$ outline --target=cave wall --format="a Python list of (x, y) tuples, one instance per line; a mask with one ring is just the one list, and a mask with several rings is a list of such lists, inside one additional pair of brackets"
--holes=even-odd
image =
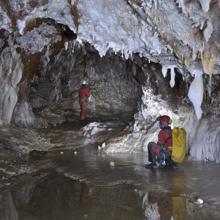
[(91, 96), (89, 107), (88, 117), (95, 119), (112, 119), (120, 117), (125, 119), (132, 118), (133, 114), (137, 111), (137, 104), (141, 97), (141, 90), (139, 82), (135, 78), (135, 73), (133, 71), (132, 64), (118, 56), (111, 54), (107, 55), (106, 57), (100, 58), (96, 50), (89, 45), (81, 47), (75, 44), (74, 48), (70, 47), (62, 50), (58, 56), (53, 59), (51, 59), (43, 73), (34, 76), (30, 83), (30, 102), (34, 112), (41, 117), (50, 117), (55, 123), (55, 118), (65, 121), (70, 120), (79, 115), (78, 90), (80, 87), (82, 79), (87, 79), (90, 88)]
[[(127, 1), (122, 0), (118, 1), (113, 0), (109, 1), (91, 0), (82, 1), (56, 0), (46, 0), (39, 1), (27, 0), (25, 3), (19, 0), (13, 1), (4, 1), (0, 2), (0, 9), (1, 13), (0, 22), (1, 29), (0, 36), (0, 47), (2, 52), (8, 45), (8, 34), (12, 39), (12, 45), (20, 53), (24, 67), (20, 91), (25, 91), (20, 97), (29, 92), (28, 84), (23, 83), (23, 81), (32, 79), (34, 75), (38, 76), (40, 72), (48, 75), (48, 68), (63, 47), (68, 49), (68, 45), (77, 42), (83, 45), (88, 43), (94, 47), (101, 57), (104, 56), (111, 51), (122, 56), (126, 60), (131, 59), (135, 53), (140, 57), (144, 57), (145, 59), (162, 65), (162, 73), (165, 74), (169, 68), (171, 72), (171, 78), (170, 85), (173, 86), (174, 82), (173, 78), (180, 73), (183, 75), (182, 79), (192, 83), (189, 74), (196, 78), (197, 74), (207, 73), (211, 79), (213, 73), (218, 73), (219, 67), (219, 57), (218, 53), (219, 49), (218, 39), (219, 33), (218, 23), (219, 19), (218, 13), (219, 5), (219, 1), (215, 0), (205, 2), (199, 0), (191, 2), (187, 1), (149, 1), (142, 0), (138, 1), (131, 0)], [(19, 104), (17, 112), (21, 112), (25, 109), (30, 112), (26, 116), (20, 113), (15, 117), (17, 122), (22, 121), (22, 118), (29, 117), (27, 124), (31, 123), (32, 112), (28, 104), (27, 98), (22, 98), (18, 100)], [(208, 83), (204, 84), (205, 89), (210, 88), (210, 79)], [(58, 97), (60, 92), (57, 87), (54, 96)], [(197, 107), (193, 103), (197, 112), (200, 107), (200, 102)], [(200, 100), (203, 94), (200, 92)], [(93, 106), (93, 108), (99, 108), (99, 106)], [(96, 8), (91, 6), (96, 4)], [(113, 11), (115, 16), (111, 16)], [(109, 105), (106, 101), (104, 105)]]
[[(164, 66), (162, 66), (140, 57), (138, 53), (128, 59), (124, 59), (123, 54), (110, 51), (106, 56), (101, 57), (96, 49), (89, 44), (80, 45), (78, 42), (73, 40), (75, 36), (69, 29), (50, 20), (45, 20), (44, 23), (35, 28), (26, 35), (18, 37), (7, 33), (3, 33), (1, 38), (3, 42), (1, 57), (3, 65), (2, 68), (2, 76), (6, 70), (4, 65), (13, 66), (19, 65), (14, 73), (19, 80), (19, 84), (14, 85), (16, 93), (13, 97), (15, 102), (11, 105), (5, 104), (5, 109), (11, 109), (8, 111), (4, 110), (9, 115), (7, 120), (3, 123), (10, 123), (11, 120), (17, 124), (30, 125), (38, 121), (40, 126), (45, 126), (51, 120), (51, 124), (58, 124), (74, 117), (79, 114), (78, 96), (77, 92), (80, 82), (83, 78), (87, 78), (90, 84), (92, 94), (89, 109), (89, 117), (97, 118), (110, 117), (114, 118), (120, 115), (130, 119), (134, 113), (138, 111), (139, 100), (142, 94), (141, 87), (146, 85), (152, 89), (154, 95), (159, 96), (168, 102), (170, 106), (174, 109), (183, 104), (190, 106), (189, 100), (187, 97), (187, 91), (194, 78), (189, 75), (183, 75), (176, 67), (175, 72), (175, 83), (172, 89), (170, 85), (171, 75), (171, 70), (168, 69), (166, 76), (162, 74)], [(205, 114), (218, 114), (218, 109), (219, 103), (217, 99), (218, 95), (219, 81), (218, 75), (209, 76), (203, 75), (203, 82), (205, 86), (204, 93), (204, 101), (202, 107)], [(5, 54), (11, 50), (16, 51), (8, 58)], [(2, 94), (2, 107), (4, 102)], [(36, 36), (35, 40), (31, 37)]]
[[(98, 117), (114, 118), (122, 115), (130, 119), (134, 113), (135, 129), (141, 129), (160, 113), (170, 113), (181, 126), (186, 126), (191, 136), (190, 140), (198, 138), (198, 133), (190, 131), (195, 130), (198, 126), (184, 123), (197, 114), (197, 119), (201, 118), (207, 120), (208, 132), (206, 139), (213, 139), (218, 135), (212, 131), (218, 128), (218, 122), (210, 124), (213, 118), (219, 118), (219, 72), (220, 68), (219, 53), (220, 49), (219, 40), (219, 9), (220, 5), (219, 0), (201, 1), (203, 0), (187, 1), (170, 0), (166, 1), (138, 0), (87, 0), (83, 1), (57, 0), (28, 0), (24, 2), (20, 0), (1, 0), (0, 5), (0, 85), (2, 93), (0, 95), (0, 124), (10, 124), (46, 126), (50, 124), (56, 125), (72, 119), (79, 113), (77, 90), (81, 80), (84, 76), (90, 81), (92, 94), (89, 117), (94, 118)], [(187, 96), (188, 90), (193, 86), (191, 92), (194, 99), (193, 104), (195, 108), (195, 113)], [(215, 149), (212, 154), (218, 151), (219, 147), (217, 138)], [(199, 81), (200, 87), (199, 95), (195, 92)], [(197, 143), (192, 141), (190, 145), (196, 147)], [(188, 110), (190, 114), (184, 114)], [(140, 124), (139, 128), (135, 124)], [(204, 136), (202, 131), (200, 136)], [(193, 122), (197, 120), (193, 118)]]

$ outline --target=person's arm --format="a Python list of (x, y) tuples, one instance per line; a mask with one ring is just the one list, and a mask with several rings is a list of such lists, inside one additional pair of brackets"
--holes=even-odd
[(167, 149), (172, 150), (172, 146), (168, 146), (169, 140), (171, 139), (172, 141), (172, 133), (166, 130), (161, 130), (158, 135), (158, 143), (161, 145), (165, 146)]
[(158, 135), (158, 143), (162, 145), (166, 144), (165, 143), (165, 134), (163, 130), (161, 130)]

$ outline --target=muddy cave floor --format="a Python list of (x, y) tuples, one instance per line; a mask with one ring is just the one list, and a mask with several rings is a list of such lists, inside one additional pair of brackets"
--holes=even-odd
[[(83, 137), (80, 122), (69, 123), (58, 127), (43, 129), (32, 129), (9, 127), (0, 128), (1, 132), (0, 143), (0, 220), (6, 220), (9, 212), (14, 213), (10, 219), (14, 220), (50, 219), (66, 220), (73, 219), (94, 219), (99, 220), (104, 219), (109, 220), (150, 219), (157, 209), (161, 219), (171, 219), (171, 215), (176, 219), (220, 219), (220, 190), (219, 186), (220, 178), (219, 172), (220, 164), (199, 162), (189, 160), (179, 165), (177, 169), (164, 169), (148, 170), (144, 168), (147, 158), (145, 153), (108, 155), (98, 150), (98, 145), (109, 138), (124, 131), (125, 124), (117, 121), (105, 122), (111, 128), (110, 131), (101, 132), (94, 140)], [(33, 151), (28, 154), (24, 154), (17, 150), (16, 146), (34, 145), (37, 143), (49, 150)], [(201, 198), (205, 202), (201, 205), (197, 204), (197, 198)], [(155, 203), (158, 208), (154, 208)]]

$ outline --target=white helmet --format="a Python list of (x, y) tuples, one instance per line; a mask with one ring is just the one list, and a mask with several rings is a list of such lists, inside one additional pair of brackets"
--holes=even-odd
[(86, 80), (82, 80), (81, 84), (84, 85), (88, 84), (87, 83), (87, 81)]

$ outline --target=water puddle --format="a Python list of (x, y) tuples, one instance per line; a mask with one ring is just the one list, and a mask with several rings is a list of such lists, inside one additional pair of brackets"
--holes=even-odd
[(47, 175), (44, 177), (33, 177), (31, 182), (22, 183), (12, 189), (1, 192), (0, 197), (1, 210), (0, 217), (1, 220), (7, 220), (5, 219), (15, 220), (19, 219), (26, 220), (48, 219), (65, 220), (75, 219), (79, 220), (84, 219), (92, 219), (96, 220), (109, 219), (143, 219), (143, 211), (141, 205), (141, 201), (137, 193), (136, 195), (133, 185), (119, 184), (112, 186), (96, 186), (90, 185), (85, 182), (74, 181), (70, 179), (56, 175)]
[[(39, 167), (37, 172), (21, 176), (13, 180), (12, 184), (1, 189), (0, 194), (0, 220), (68, 220), (73, 219), (82, 220), (86, 219), (95, 220), (160, 220), (197, 220), (201, 220), (219, 219), (219, 204), (215, 203), (208, 199), (207, 195), (210, 196), (212, 191), (201, 193), (204, 188), (197, 184), (201, 177), (198, 171), (202, 169), (195, 164), (186, 164), (186, 167), (179, 167), (178, 170), (146, 170), (142, 165), (144, 158), (140, 155), (119, 155), (116, 157), (104, 155), (99, 155), (93, 151), (84, 149), (76, 155), (70, 151), (65, 151), (62, 155), (58, 152), (53, 152), (39, 160), (30, 162)], [(196, 195), (200, 194), (204, 200), (204, 203), (198, 204)], [(203, 173), (209, 172), (210, 168), (214, 172), (213, 167), (207, 166)], [(44, 162), (50, 160), (50, 166)], [(191, 166), (191, 171), (185, 172), (190, 166)], [(110, 164), (114, 161), (114, 167)]]
[[(19, 131), (6, 129), (4, 138), (0, 138), (3, 147), (0, 153), (0, 220), (82, 220), (86, 219), (93, 220), (197, 220), (218, 220), (220, 215), (220, 195), (219, 184), (220, 180), (219, 171), (220, 165), (216, 164), (187, 161), (179, 165), (177, 169), (164, 169), (148, 170), (143, 167), (147, 159), (145, 153), (108, 155), (98, 150), (98, 146), (94, 143), (82, 148), (76, 147), (82, 144), (82, 140), (78, 136), (75, 142), (71, 138), (74, 132), (56, 129), (44, 133), (30, 132), (22, 139)], [(25, 157), (6, 147), (11, 144), (14, 149), (31, 144), (33, 151)], [(45, 145), (49, 149), (53, 144), (58, 147), (56, 151), (45, 151)], [(35, 151), (36, 142), (44, 151)], [(112, 135), (111, 130), (108, 135)], [(31, 141), (33, 136), (35, 141)]]
[(0, 193), (0, 220), (16, 220), (20, 219), (25, 220), (70, 220), (74, 219), (81, 220), (87, 219), (94, 220), (144, 220), (148, 219), (153, 220), (162, 220), (175, 219), (180, 220), (219, 219), (217, 207), (211, 206), (207, 204), (197, 205), (193, 199), (186, 196), (174, 195), (169, 192), (155, 191), (145, 192), (136, 188), (133, 184), (119, 183), (103, 185), (99, 185), (82, 181), (77, 181), (55, 174), (42, 174), (26, 177), (16, 185)]

